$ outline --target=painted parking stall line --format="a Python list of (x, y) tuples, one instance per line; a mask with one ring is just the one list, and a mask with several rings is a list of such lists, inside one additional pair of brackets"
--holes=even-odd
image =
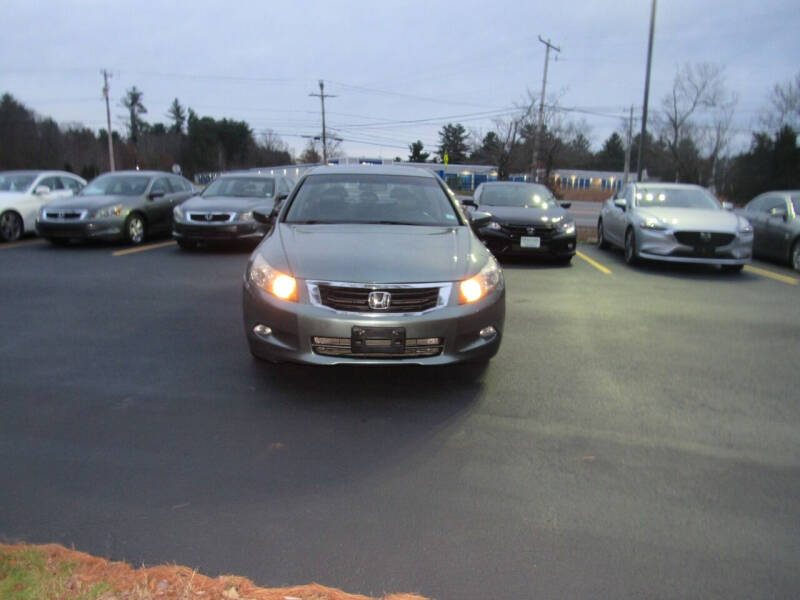
[(112, 253), (112, 257), (113, 256), (117, 257), (135, 253), (148, 251), (175, 245), (176, 243), (174, 240), (166, 242), (158, 243), (140, 246), (123, 250), (119, 250)]
[(31, 240), (27, 240), (0, 244), (0, 250), (28, 246), (44, 244), (46, 240), (38, 239)]
[(607, 275), (611, 274), (613, 272), (606, 267), (580, 251), (576, 251), (576, 256), (582, 259), (601, 272)]
[(765, 269), (751, 265), (745, 265), (744, 270), (751, 273), (785, 283), (789, 285), (797, 285), (800, 283), (800, 279), (784, 275)]

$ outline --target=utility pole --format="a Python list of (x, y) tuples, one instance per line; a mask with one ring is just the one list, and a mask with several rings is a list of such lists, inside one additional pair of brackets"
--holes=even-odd
[(637, 182), (641, 182), (643, 169), (643, 151), (646, 140), (646, 128), (648, 108), (649, 90), (653, 43), (656, 8), (656, 0), (651, 0), (651, 10), (649, 36), (645, 86), (642, 123), (640, 142), (638, 150), (638, 163)]
[(323, 80), (319, 80), (320, 94), (312, 93), (308, 95), (314, 97), (319, 97), (321, 101), (322, 117), (322, 141), (323, 163), (327, 164), (327, 142), (325, 116), (325, 98), (332, 98), (336, 97), (335, 95), (325, 94), (324, 91), (324, 84)]
[(110, 171), (115, 171), (115, 165), (113, 147), (109, 100), (109, 90), (108, 79), (110, 75), (105, 69), (101, 72), (104, 78), (103, 94), (105, 99), (107, 116), (107, 121), (108, 147)]
[(549, 39), (545, 41), (539, 34), (538, 38), (546, 47), (541, 96), (539, 109), (537, 129), (534, 139), (534, 145), (531, 172), (533, 182), (538, 181), (538, 169), (537, 169), (540, 140), (543, 134), (543, 116), (546, 88), (548, 67), (549, 61), (549, 54), (551, 49), (560, 52), (560, 48), (552, 45)]
[(627, 141), (625, 155), (623, 186), (628, 182), (630, 170), (630, 164), (632, 141), (633, 115), (633, 105), (630, 108), (630, 114), (628, 122), (627, 135)]

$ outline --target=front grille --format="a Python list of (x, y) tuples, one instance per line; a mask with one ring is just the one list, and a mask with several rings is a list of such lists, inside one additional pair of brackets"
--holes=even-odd
[[(320, 300), (323, 305), (338, 310), (356, 312), (407, 313), (421, 312), (438, 306), (439, 287), (381, 288), (365, 288), (319, 284)], [(391, 294), (390, 307), (386, 310), (372, 310), (369, 306), (369, 294), (374, 291), (387, 292)]]
[(189, 213), (188, 216), (191, 221), (212, 223), (227, 222), (232, 220), (232, 213)]
[[(311, 338), (312, 351), (318, 355), (351, 358), (366, 358), (370, 359), (391, 358), (416, 358), (437, 356), (442, 353), (444, 346), (444, 338), (407, 338), (403, 352), (374, 352), (364, 353), (352, 352), (351, 338), (340, 338), (315, 336)], [(370, 340), (371, 343), (379, 340)]]
[(735, 234), (727, 233), (700, 232), (690, 231), (681, 231), (673, 233), (676, 239), (680, 244), (696, 247), (714, 248), (730, 244), (735, 239)]
[(537, 225), (502, 224), (500, 225), (510, 232), (514, 237), (527, 236), (535, 236), (545, 240), (552, 237), (555, 231), (551, 226)]
[(77, 220), (83, 218), (85, 211), (73, 210), (49, 210), (44, 213), (47, 220)]

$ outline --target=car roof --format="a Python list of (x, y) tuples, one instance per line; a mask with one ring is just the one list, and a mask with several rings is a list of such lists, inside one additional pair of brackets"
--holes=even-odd
[(537, 186), (546, 187), (544, 183), (529, 182), (507, 181), (488, 181), (481, 184), (482, 185), (493, 185), (516, 186)]
[(156, 176), (174, 176), (177, 174), (162, 171), (150, 170), (118, 170), (114, 171), (108, 171), (99, 175), (133, 175)]
[(645, 188), (652, 187), (662, 189), (707, 189), (703, 187), (695, 184), (679, 183), (644, 182), (633, 182), (633, 186)]
[(81, 177), (71, 172), (60, 170), (10, 170), (6, 171), (0, 171), (0, 174), (30, 175), (37, 176), (43, 174), (64, 175), (68, 175), (81, 178)]
[(275, 175), (256, 172), (242, 171), (237, 171), (233, 172), (220, 173), (215, 179), (228, 178), (246, 178), (250, 179), (255, 178), (269, 179), (273, 179), (280, 175)]
[(305, 175), (336, 174), (392, 175), (395, 175), (428, 178), (436, 178), (433, 172), (427, 169), (407, 166), (375, 165), (334, 165), (315, 167), (307, 171)]

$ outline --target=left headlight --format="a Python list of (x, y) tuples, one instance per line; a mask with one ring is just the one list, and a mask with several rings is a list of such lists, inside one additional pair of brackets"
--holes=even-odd
[(91, 214), (95, 218), (106, 218), (116, 216), (120, 216), (123, 211), (123, 204), (115, 204), (117, 205), (108, 206), (98, 209)]
[(459, 303), (463, 304), (475, 302), (481, 299), (496, 289), (502, 288), (503, 282), (502, 272), (496, 259), (491, 255), (486, 264), (477, 275), (461, 282), (459, 287), (460, 293)]
[(575, 221), (563, 220), (558, 224), (558, 228), (561, 232), (565, 234), (570, 235), (575, 233)]
[(659, 219), (651, 217), (647, 217), (640, 220), (638, 224), (640, 228), (645, 229), (659, 231), (664, 231), (668, 229), (665, 223), (664, 223)]
[(283, 300), (297, 302), (297, 286), (296, 279), (273, 268), (262, 258), (258, 253), (248, 269), (248, 280), (253, 284), (265, 291)]
[(173, 220), (176, 221), (180, 222), (184, 221), (185, 218), (183, 210), (181, 206), (179, 205), (178, 205), (173, 208)]

